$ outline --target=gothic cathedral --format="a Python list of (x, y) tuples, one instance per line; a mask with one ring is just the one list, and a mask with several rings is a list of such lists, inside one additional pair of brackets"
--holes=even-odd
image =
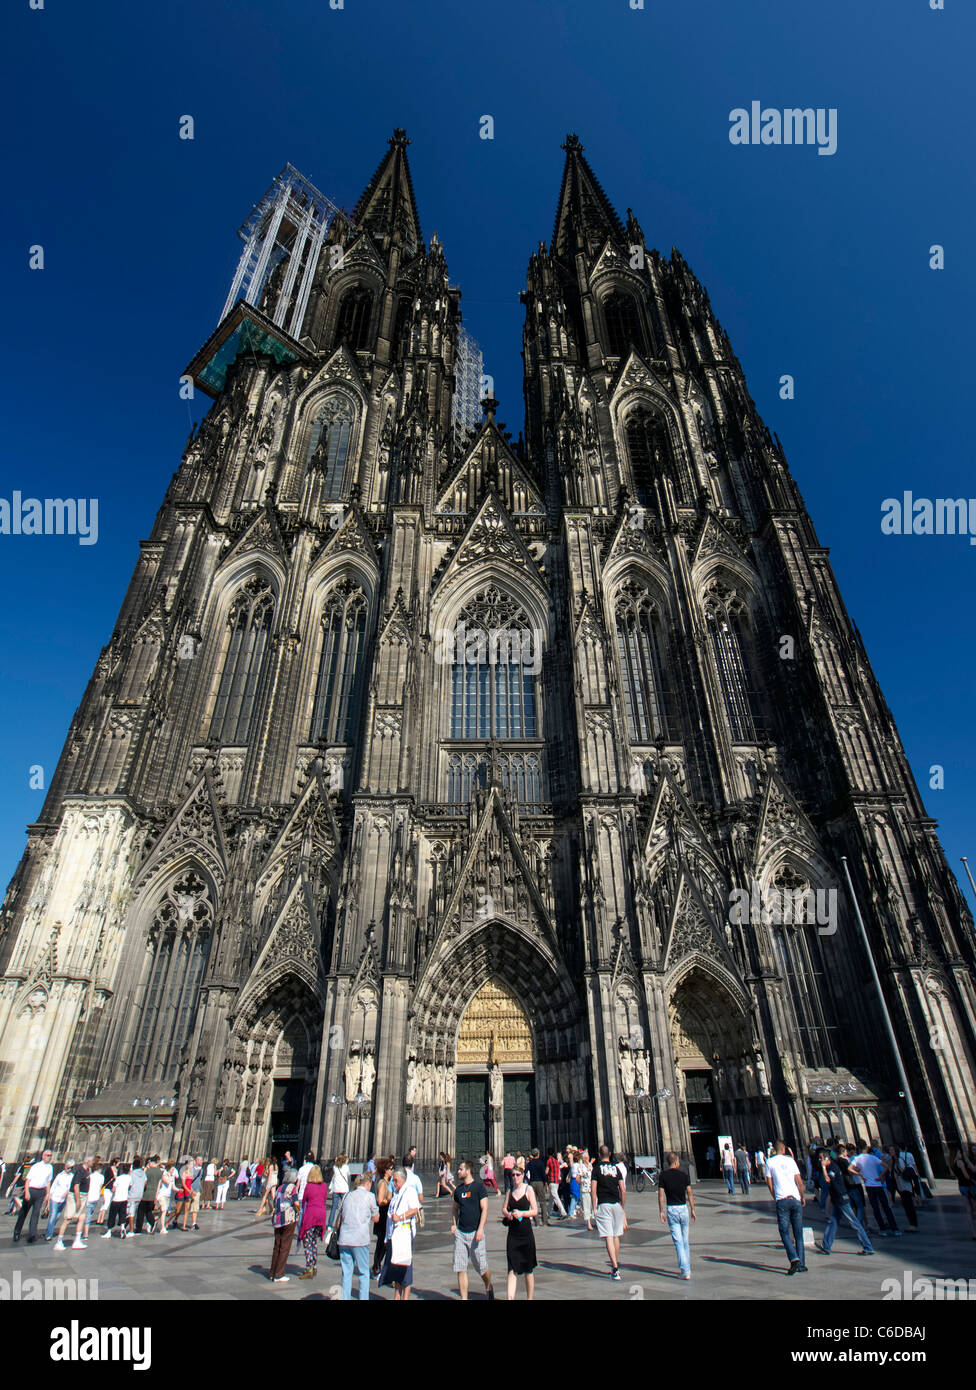
[[(287, 1148), (362, 1158), (416, 1144), (422, 1157), (605, 1140), (627, 1155), (677, 1149), (699, 1168), (716, 1137), (803, 1144), (818, 1134), (912, 1139), (898, 1055), (936, 1168), (956, 1139), (976, 1137), (976, 1008), (973, 923), (923, 807), (894, 723), (780, 447), (758, 416), (728, 339), (685, 260), (650, 250), (632, 213), (623, 223), (570, 135), (552, 239), (530, 257), (524, 303), (525, 434), (513, 442), (488, 396), (476, 428), (456, 419), (461, 304), (438, 239), (423, 242), (403, 132), (398, 130), (351, 216), (331, 210), (299, 176), (251, 228), (236, 297), (187, 373), (214, 404), (188, 443), (71, 727), (43, 809), (5, 899), (0, 940), (0, 1149), (254, 1156)], [(879, 983), (856, 921), (860, 907)]]

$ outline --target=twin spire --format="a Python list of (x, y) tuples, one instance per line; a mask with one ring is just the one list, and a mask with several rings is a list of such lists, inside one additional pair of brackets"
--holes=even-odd
[[(553, 234), (551, 250), (555, 256), (569, 257), (595, 243), (602, 245), (608, 238), (625, 239), (625, 231), (620, 219), (584, 156), (584, 148), (576, 134), (569, 134), (562, 146), (566, 157)], [(388, 143), (389, 148), (357, 203), (352, 216), (356, 226), (369, 230), (374, 237), (387, 239), (398, 233), (402, 241), (413, 250), (419, 249), (423, 241), (406, 148), (410, 142), (404, 129), (397, 127)]]

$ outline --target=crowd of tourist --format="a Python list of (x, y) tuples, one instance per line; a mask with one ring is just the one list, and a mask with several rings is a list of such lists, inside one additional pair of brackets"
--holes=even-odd
[[(292, 1155), (236, 1162), (195, 1157), (179, 1163), (159, 1158), (104, 1161), (99, 1155), (53, 1164), (50, 1150), (18, 1166), (9, 1185), (7, 1215), (16, 1215), (12, 1241), (31, 1244), (43, 1238), (57, 1250), (85, 1250), (92, 1234), (107, 1239), (199, 1230), (200, 1211), (223, 1209), (233, 1186), (235, 1201), (260, 1201), (252, 1220), (270, 1219), (274, 1237), (268, 1276), (275, 1283), (288, 1282), (287, 1263), (296, 1235), (305, 1258), (301, 1279), (316, 1279), (320, 1244), (341, 1269), (341, 1298), (351, 1300), (354, 1277), (359, 1300), (369, 1299), (371, 1279), (392, 1288), (395, 1301), (408, 1301), (413, 1283), (413, 1242), (424, 1225), (424, 1188), (416, 1169), (415, 1147), (400, 1160), (385, 1155), (351, 1166), (345, 1153), (326, 1163), (309, 1153), (300, 1165)], [(515, 1299), (521, 1279), (528, 1299), (533, 1299), (537, 1259), (535, 1229), (556, 1222), (579, 1222), (605, 1242), (611, 1279), (620, 1280), (620, 1242), (627, 1229), (627, 1166), (602, 1145), (593, 1158), (587, 1149), (569, 1145), (562, 1151), (507, 1152), (500, 1164), (500, 1186), (490, 1152), (473, 1161), (440, 1154), (434, 1199), (452, 1201), (453, 1268), (461, 1300), (467, 1300), (470, 1268), (481, 1280), (489, 1300), (495, 1297), (485, 1237), (491, 1199), (501, 1197), (499, 1216), (506, 1228), (507, 1298)], [(730, 1197), (749, 1194), (753, 1182), (767, 1186), (791, 1275), (806, 1272), (803, 1212), (808, 1202), (816, 1202), (827, 1220), (816, 1250), (829, 1257), (838, 1234), (845, 1230), (859, 1241), (863, 1257), (873, 1255), (871, 1215), (882, 1238), (903, 1235), (894, 1211), (900, 1207), (906, 1234), (919, 1231), (919, 1212), (933, 1195), (910, 1150), (904, 1146), (881, 1147), (816, 1138), (799, 1161), (782, 1140), (756, 1151), (728, 1140), (705, 1156), (715, 1177), (720, 1168)], [(697, 1220), (693, 1184), (678, 1155), (670, 1152), (657, 1179), (659, 1216), (672, 1238), (680, 1277), (691, 1279), (690, 1225)], [(976, 1143), (954, 1149), (950, 1163), (976, 1240)], [(0, 1156), (0, 1191), (5, 1191), (6, 1164)]]

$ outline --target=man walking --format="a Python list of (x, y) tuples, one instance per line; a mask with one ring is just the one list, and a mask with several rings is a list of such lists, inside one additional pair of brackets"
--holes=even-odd
[[(63, 1205), (61, 1225), (58, 1234), (58, 1239), (53, 1248), (60, 1251), (66, 1250), (62, 1237), (73, 1219), (76, 1226), (72, 1249), (84, 1249), (88, 1247), (82, 1237), (86, 1224), (87, 1202), (89, 1177), (93, 1159), (87, 1156), (83, 1162), (75, 1166), (70, 1176), (70, 1184), (66, 1199)], [(52, 1200), (54, 1190), (52, 1185)]]
[(722, 1158), (722, 1170), (729, 1194), (735, 1197), (735, 1159), (731, 1144), (727, 1142), (723, 1145)]
[(659, 1178), (659, 1207), (661, 1223), (668, 1225), (677, 1256), (680, 1274), (683, 1279), (690, 1280), (689, 1222), (696, 1220), (692, 1187), (688, 1173), (681, 1168), (678, 1154), (670, 1151), (666, 1156), (667, 1168)]
[(13, 1238), (14, 1243), (19, 1241), (25, 1218), (30, 1214), (27, 1243), (34, 1243), (37, 1238), (38, 1223), (43, 1205), (48, 1199), (54, 1175), (51, 1162), (52, 1150), (44, 1150), (40, 1159), (29, 1166), (26, 1175), (23, 1202), (14, 1227)]
[(839, 1157), (833, 1159), (825, 1148), (818, 1155), (819, 1164), (830, 1198), (830, 1211), (822, 1241), (816, 1247), (824, 1254), (830, 1256), (833, 1242), (841, 1219), (851, 1226), (861, 1243), (860, 1255), (867, 1256), (875, 1254), (867, 1233), (854, 1212), (849, 1195), (845, 1176), (846, 1160)]
[(881, 1236), (891, 1235), (901, 1237), (902, 1233), (895, 1222), (888, 1200), (885, 1188), (886, 1165), (882, 1159), (870, 1149), (866, 1140), (862, 1140), (860, 1144), (861, 1151), (853, 1161), (851, 1166), (863, 1180)]
[(128, 1201), (128, 1217), (130, 1234), (134, 1235), (141, 1230), (138, 1221), (140, 1207), (144, 1198), (146, 1182), (146, 1174), (142, 1164), (141, 1157), (136, 1156), (133, 1161), (130, 1176), (130, 1183)]
[(541, 1159), (539, 1148), (532, 1148), (530, 1157), (526, 1172), (527, 1179), (535, 1195), (539, 1214), (536, 1224), (549, 1225), (549, 1206), (545, 1162)]
[(561, 1176), (561, 1163), (554, 1150), (550, 1148), (545, 1167), (546, 1179), (548, 1185), (549, 1197), (560, 1218), (565, 1219), (567, 1214), (559, 1194), (559, 1188)]
[(379, 1209), (372, 1191), (372, 1177), (368, 1172), (363, 1174), (358, 1186), (343, 1195), (339, 1215), (339, 1229), (338, 1240), (341, 1268), (341, 1298), (349, 1302), (352, 1297), (352, 1280), (354, 1269), (358, 1276), (358, 1293), (360, 1301), (368, 1301), (370, 1294), (369, 1261), (369, 1246), (371, 1230), (379, 1220)]
[(620, 1237), (627, 1228), (625, 1209), (625, 1183), (626, 1171), (622, 1164), (612, 1161), (610, 1147), (601, 1144), (598, 1153), (598, 1163), (594, 1166), (591, 1184), (591, 1200), (594, 1208), (597, 1232), (605, 1241), (611, 1267), (610, 1278), (619, 1281), (620, 1277), (619, 1268)]
[(789, 1260), (788, 1276), (807, 1271), (804, 1256), (802, 1213), (806, 1198), (803, 1178), (794, 1159), (787, 1155), (785, 1141), (777, 1140), (775, 1147), (775, 1153), (767, 1162), (767, 1185), (774, 1200), (779, 1233)]
[(136, 1220), (136, 1231), (145, 1232), (147, 1221), (149, 1225), (148, 1234), (152, 1234), (154, 1225), (154, 1211), (162, 1173), (159, 1154), (152, 1156), (145, 1170), (145, 1183), (142, 1198), (137, 1211)]
[(454, 1252), (453, 1269), (457, 1275), (459, 1295), (462, 1301), (468, 1300), (468, 1263), (473, 1263), (476, 1272), (481, 1276), (489, 1300), (494, 1301), (491, 1273), (488, 1264), (485, 1239), (485, 1228), (488, 1204), (486, 1188), (480, 1180), (473, 1179), (470, 1163), (465, 1159), (458, 1162), (458, 1179), (453, 1196), (455, 1212), (451, 1230), (454, 1237)]
[(734, 1152), (735, 1169), (743, 1195), (748, 1197), (750, 1192), (750, 1161), (749, 1154), (741, 1142)]

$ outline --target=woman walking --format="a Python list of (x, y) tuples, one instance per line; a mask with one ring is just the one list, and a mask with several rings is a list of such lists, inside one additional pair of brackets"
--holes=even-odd
[(412, 1261), (413, 1239), (413, 1220), (419, 1215), (419, 1204), (416, 1189), (412, 1184), (408, 1184), (406, 1172), (402, 1167), (394, 1171), (392, 1178), (393, 1194), (390, 1200), (387, 1221), (389, 1236), (385, 1261), (379, 1280), (380, 1284), (392, 1285), (394, 1289), (394, 1301), (408, 1301), (413, 1278)]
[(273, 1210), (273, 1203), (279, 1180), (279, 1168), (278, 1161), (272, 1157), (267, 1161), (267, 1183), (257, 1212), (254, 1219), (258, 1220)]
[(438, 1184), (435, 1197), (439, 1198), (442, 1194), (449, 1197), (453, 1195), (456, 1185), (451, 1168), (451, 1155), (445, 1151), (440, 1156)]
[(332, 1194), (328, 1220), (328, 1227), (334, 1227), (338, 1209), (343, 1198), (350, 1189), (349, 1178), (348, 1157), (344, 1153), (337, 1156), (334, 1161), (331, 1189)]
[(102, 1198), (96, 1221), (96, 1225), (104, 1225), (106, 1221), (112, 1200), (112, 1190), (118, 1168), (118, 1158), (113, 1158), (106, 1167), (103, 1176)]
[(217, 1170), (216, 1178), (215, 1209), (219, 1210), (225, 1207), (230, 1180), (233, 1175), (233, 1169), (226, 1157)]
[(386, 1253), (388, 1213), (393, 1192), (390, 1181), (393, 1165), (393, 1158), (376, 1158), (376, 1177), (375, 1196), (379, 1212), (379, 1219), (376, 1225), (376, 1241), (371, 1271), (376, 1275), (380, 1273)]
[(205, 1167), (201, 1194), (202, 1200), (201, 1204), (203, 1209), (209, 1209), (213, 1206), (215, 1192), (217, 1169), (217, 1163), (213, 1160), (209, 1160)]
[(494, 1174), (493, 1159), (490, 1152), (486, 1152), (481, 1159), (481, 1181), (487, 1190), (497, 1195), (499, 1191), (498, 1184)]
[(303, 1244), (306, 1267), (300, 1279), (315, 1279), (317, 1272), (317, 1247), (324, 1234), (327, 1224), (328, 1191), (320, 1166), (314, 1165), (307, 1175), (301, 1207), (301, 1217), (298, 1235)]
[(592, 1173), (592, 1161), (587, 1149), (583, 1149), (578, 1164), (578, 1178), (581, 1190), (581, 1196), (582, 1216), (586, 1223), (586, 1230), (593, 1231), (592, 1193), (591, 1189)]
[(289, 1277), (285, 1272), (288, 1256), (297, 1226), (300, 1204), (298, 1193), (298, 1175), (294, 1169), (287, 1169), (275, 1195), (273, 1211), (274, 1243), (269, 1278), (271, 1282), (287, 1282)]
[(121, 1164), (114, 1179), (111, 1190), (111, 1200), (107, 1228), (102, 1238), (111, 1238), (112, 1227), (117, 1224), (120, 1229), (120, 1238), (125, 1239), (127, 1234), (126, 1227), (126, 1219), (130, 1181), (129, 1164)]
[(568, 1174), (569, 1194), (568, 1216), (570, 1220), (575, 1219), (578, 1211), (582, 1214), (580, 1209), (581, 1203), (582, 1190), (579, 1178), (579, 1151), (570, 1146), (566, 1148), (569, 1162)]
[(507, 1299), (512, 1302), (516, 1299), (519, 1276), (524, 1277), (527, 1298), (530, 1302), (534, 1297), (534, 1272), (537, 1262), (533, 1223), (538, 1214), (538, 1206), (534, 1192), (526, 1183), (524, 1170), (516, 1166), (513, 1172), (513, 1187), (506, 1193), (502, 1207), (502, 1217), (508, 1226), (507, 1245), (508, 1276), (507, 1281)]

